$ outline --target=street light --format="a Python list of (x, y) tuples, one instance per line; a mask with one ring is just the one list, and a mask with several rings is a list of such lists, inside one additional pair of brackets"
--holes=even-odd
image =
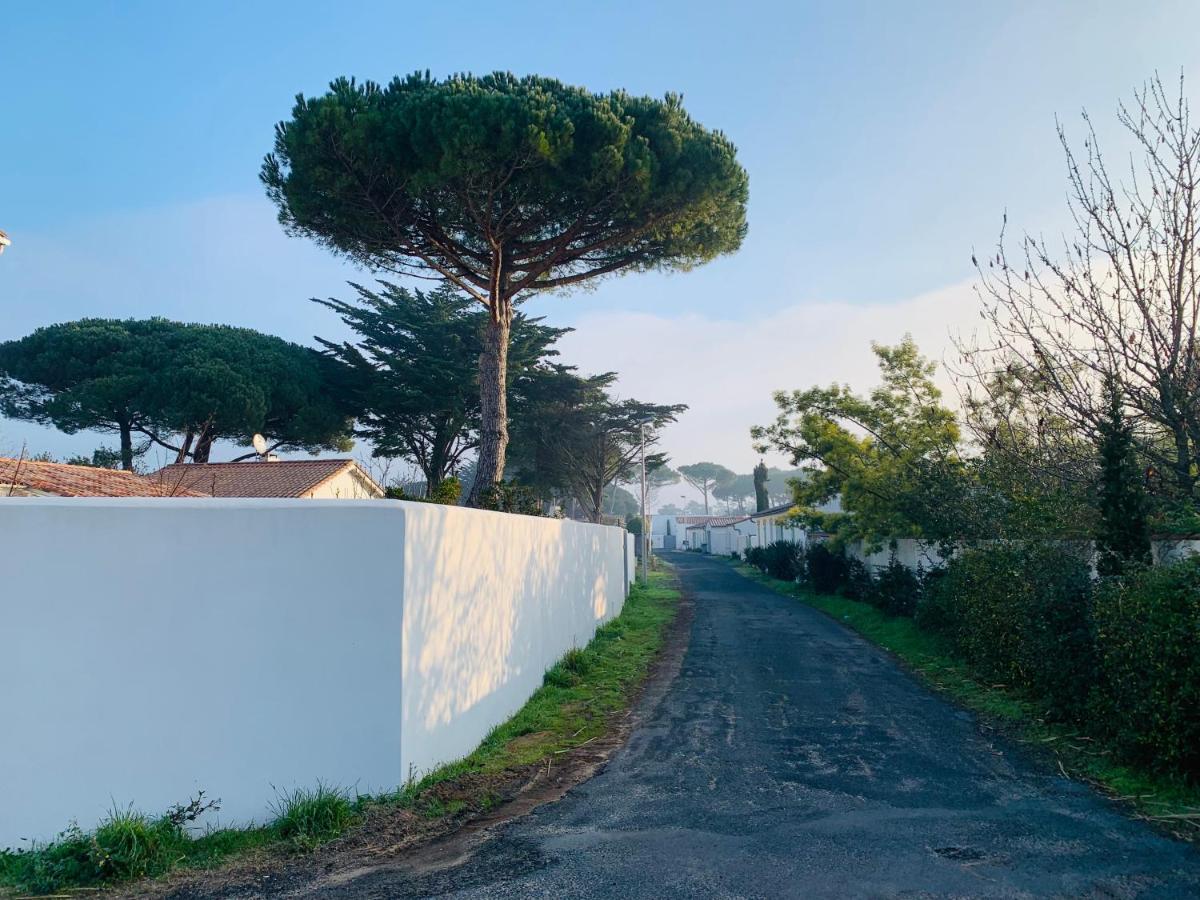
[(0, 254), (2, 254), (5, 248), (11, 245), (11, 241), (3, 230), (0, 230)]

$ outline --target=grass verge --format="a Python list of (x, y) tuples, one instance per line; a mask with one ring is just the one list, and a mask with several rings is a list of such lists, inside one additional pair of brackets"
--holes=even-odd
[[(371, 812), (390, 807), (408, 810), (428, 820), (459, 815), (467, 808), (484, 811), (502, 800), (488, 791), (486, 777), (542, 764), (567, 751), (590, 743), (607, 732), (615, 715), (628, 707), (663, 644), (669, 623), (675, 618), (680, 595), (673, 576), (660, 570), (632, 589), (620, 616), (600, 628), (588, 646), (571, 650), (545, 675), (543, 684), (516, 715), (492, 731), (469, 757), (440, 768), (386, 796), (351, 796), (328, 785), (281, 794), (273, 810), (276, 819), (264, 827), (214, 830), (192, 837), (187, 826), (214, 806), (202, 796), (155, 819), (130, 810), (115, 810), (93, 831), (86, 833), (73, 824), (54, 841), (25, 850), (0, 850), (0, 896), (37, 895), (97, 887), (189, 869), (213, 868), (257, 852), (308, 852), (349, 832)], [(442, 789), (459, 782), (483, 793), (470, 800), (448, 799)]]
[(919, 629), (912, 619), (891, 616), (868, 604), (839, 596), (816, 594), (799, 585), (774, 579), (745, 564), (735, 564), (735, 569), (748, 578), (820, 610), (896, 656), (925, 682), (981, 716), (993, 727), (1051, 757), (1064, 776), (1085, 781), (1112, 798), (1126, 803), (1138, 817), (1147, 819), (1185, 839), (1200, 842), (1200, 786), (1124, 765), (1113, 759), (1110, 751), (1078, 730), (1045, 720), (1037, 705), (1000, 685), (988, 685), (975, 678), (966, 664), (954, 657), (939, 637)]
[(599, 629), (587, 647), (573, 649), (545, 674), (543, 685), (514, 717), (492, 731), (470, 756), (440, 768), (405, 786), (397, 795), (380, 799), (424, 812), (430, 802), (438, 802), (433, 787), (471, 775), (486, 775), (545, 761), (568, 750), (591, 743), (607, 731), (612, 715), (626, 708), (664, 642), (667, 625), (674, 619), (680, 595), (673, 576), (666, 571), (653, 571), (647, 583), (635, 585), (620, 616)]

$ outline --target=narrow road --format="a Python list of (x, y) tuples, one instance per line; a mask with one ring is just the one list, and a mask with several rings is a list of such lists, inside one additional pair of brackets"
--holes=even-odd
[(321, 897), (383, 898), (416, 896), (661, 898), (668, 897), (1200, 897), (1200, 852), (1127, 817), (1092, 791), (1025, 760), (1022, 751), (985, 734), (970, 715), (929, 692), (880, 651), (820, 613), (748, 581), (721, 562), (679, 552), (670, 556), (696, 603), (690, 644), (678, 677), (606, 770), (562, 799), (504, 827), (465, 861), (417, 876), (380, 870), (320, 892)]

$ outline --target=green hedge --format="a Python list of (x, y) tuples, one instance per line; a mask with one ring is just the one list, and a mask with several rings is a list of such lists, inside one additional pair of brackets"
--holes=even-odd
[(1043, 702), (1056, 719), (1076, 719), (1085, 708), (1094, 673), (1093, 643), (1089, 625), (1091, 578), (1087, 561), (1067, 547), (1041, 543), (999, 545), (965, 552), (953, 559), (938, 578), (931, 580), (928, 595), (917, 611), (918, 625), (946, 636), (955, 651), (984, 677), (1013, 687)]
[(1103, 732), (1125, 757), (1159, 770), (1183, 771), (1200, 777), (1200, 557), (1177, 563), (1139, 571), (1122, 578), (1107, 580), (1096, 589), (1093, 610), (1098, 675), (1091, 702), (1092, 726)]

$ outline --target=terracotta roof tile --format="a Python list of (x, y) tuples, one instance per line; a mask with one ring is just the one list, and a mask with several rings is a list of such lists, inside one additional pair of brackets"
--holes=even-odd
[(82, 466), (5, 458), (0, 458), (0, 497), (22, 494), (43, 495), (65, 497), (160, 497), (179, 496), (196, 497), (205, 495), (199, 491), (186, 489), (178, 484), (129, 472)]
[(217, 497), (266, 498), (297, 498), (305, 496), (327, 480), (352, 467), (370, 482), (369, 477), (353, 459), (316, 459), (312, 460), (291, 460), (169, 465), (159, 470), (154, 477), (168, 483), (181, 484)]

